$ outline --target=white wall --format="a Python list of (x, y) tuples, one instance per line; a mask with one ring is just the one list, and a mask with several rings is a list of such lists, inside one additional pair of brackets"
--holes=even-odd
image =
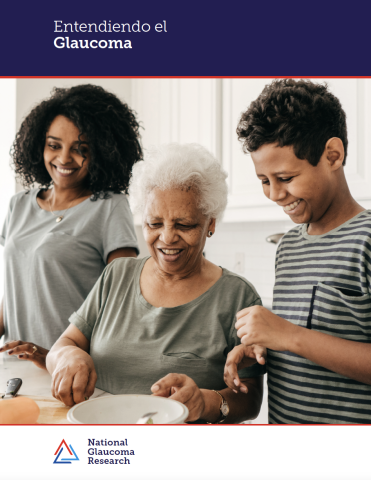
[(264, 303), (267, 307), (271, 306), (274, 282), (274, 266), (276, 246), (265, 241), (266, 237), (276, 233), (285, 233), (291, 228), (295, 226), (290, 220), (286, 221), (281, 221), (234, 223), (221, 223), (216, 229), (215, 235), (207, 240), (205, 250), (206, 258), (215, 263), (247, 278), (254, 286), (262, 298)]

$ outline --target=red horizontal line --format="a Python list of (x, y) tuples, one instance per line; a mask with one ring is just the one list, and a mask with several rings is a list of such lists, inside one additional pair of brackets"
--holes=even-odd
[(371, 76), (303, 76), (298, 75), (294, 76), (0, 76), (0, 79), (38, 79), (36, 78), (44, 79), (61, 78), (84, 79), (88, 78), (95, 79), (140, 79), (145, 78), (152, 79), (157, 79), (161, 78), (166, 79), (203, 79), (201, 78), (210, 79), (249, 79), (247, 78), (256, 79), (292, 78), (311, 79), (316, 79), (321, 78), (325, 79), (329, 78), (334, 79), (369, 79)]
[(331, 427), (335, 427), (364, 426), (366, 427), (371, 425), (371, 424), (212, 424), (208, 425), (202, 424), (154, 424), (150, 425), (142, 424), (2, 424), (1, 428), (8, 426), (18, 426), (47, 427), (69, 426), (70, 427), (98, 426), (123, 426), (150, 427), (163, 426), (172, 427), (176, 426), (189, 427), (223, 427), (227, 426), (242, 427), (254, 427), (258, 426), (267, 427), (297, 427), (301, 426), (310, 427), (316, 426)]

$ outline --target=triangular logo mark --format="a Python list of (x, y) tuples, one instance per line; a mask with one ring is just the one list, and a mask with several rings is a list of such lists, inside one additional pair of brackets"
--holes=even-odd
[[(61, 443), (57, 449), (54, 455), (57, 455), (53, 463), (62, 464), (71, 464), (72, 461), (78, 461), (79, 459), (71, 444), (68, 446), (64, 439), (63, 439)], [(66, 450), (64, 454), (66, 456), (67, 452), (71, 455), (70, 456), (66, 458), (60, 458), (61, 455), (64, 450)]]

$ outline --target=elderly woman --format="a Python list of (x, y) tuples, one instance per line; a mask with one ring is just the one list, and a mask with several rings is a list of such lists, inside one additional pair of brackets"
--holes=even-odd
[(147, 161), (138, 163), (134, 168), (130, 194), (134, 211), (143, 211), (143, 231), (151, 256), (143, 259), (121, 258), (108, 265), (81, 308), (70, 317), (70, 325), (51, 350), (47, 358), (47, 368), (53, 376), (52, 391), (54, 396), (70, 406), (92, 395), (96, 381), (99, 388), (114, 394), (125, 393), (147, 394), (151, 393), (176, 399), (187, 405), (190, 413), (188, 421), (233, 423), (256, 417), (261, 405), (263, 367), (257, 364), (242, 371), (245, 393), (235, 393), (227, 388), (223, 380), (223, 371), (227, 354), (239, 341), (234, 326), (236, 313), (244, 307), (261, 304), (261, 300), (252, 285), (243, 278), (206, 260), (203, 254), (205, 243), (215, 232), (216, 222), (221, 218), (227, 202), (226, 174), (211, 154), (200, 145), (169, 145), (155, 150)]

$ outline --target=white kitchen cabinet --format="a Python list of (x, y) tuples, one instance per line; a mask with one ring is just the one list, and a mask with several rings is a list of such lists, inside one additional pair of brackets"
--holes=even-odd
[[(283, 210), (265, 197), (262, 190), (261, 182), (257, 179), (251, 158), (242, 152), (242, 146), (237, 139), (236, 128), (241, 115), (253, 100), (257, 98), (266, 84), (270, 83), (272, 79), (133, 79), (131, 85), (131, 105), (143, 127), (142, 134), (142, 141), (145, 152), (151, 145), (158, 145), (171, 142), (197, 142), (202, 144), (214, 153), (228, 172), (229, 198), (227, 210), (224, 218), (224, 222), (236, 222), (282, 220), (289, 219)], [(371, 208), (371, 135), (367, 135), (371, 126), (371, 79), (313, 79), (317, 82), (328, 82), (331, 91), (339, 98), (347, 115), (349, 145), (347, 163), (345, 170), (352, 195), (366, 208)]]
[[(142, 127), (141, 131), (144, 156), (150, 147), (174, 142), (181, 143), (199, 143), (207, 148), (221, 161), (222, 136), (221, 131), (221, 80), (215, 79), (133, 79), (131, 87), (131, 107), (136, 111), (136, 116)], [(141, 215), (135, 215), (134, 221), (137, 226), (141, 224)]]
[(137, 118), (145, 129), (141, 129), (143, 147), (145, 151), (152, 145), (159, 145), (172, 142), (187, 143), (197, 142), (203, 145), (220, 159), (221, 155), (221, 80), (215, 79), (133, 79), (132, 86), (131, 106), (137, 112)]
[[(260, 93), (265, 85), (272, 81), (269, 79), (224, 79), (222, 85), (222, 152), (223, 164), (229, 175), (229, 202), (224, 221), (229, 222), (261, 221), (287, 219), (286, 215), (281, 208), (275, 205), (264, 196), (262, 189), (261, 182), (257, 179), (251, 158), (242, 152), (242, 145), (237, 141), (236, 128), (242, 112), (246, 110), (248, 106)], [(340, 100), (347, 116), (349, 148), (347, 162), (345, 169), (347, 179), (353, 196), (366, 208), (371, 208), (371, 136), (366, 133), (370, 131), (371, 123), (371, 80), (365, 79), (316, 79), (317, 83), (327, 81), (330, 89)]]

